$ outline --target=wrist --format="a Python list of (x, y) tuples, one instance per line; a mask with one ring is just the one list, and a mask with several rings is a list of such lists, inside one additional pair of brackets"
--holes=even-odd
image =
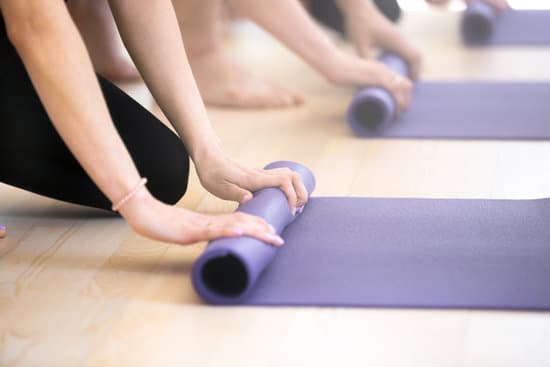
[(193, 161), (200, 160), (204, 156), (208, 156), (212, 154), (217, 151), (221, 151), (221, 141), (212, 129), (207, 129), (210, 131), (202, 132), (200, 133), (182, 140), (188, 151), (189, 155)]
[(146, 216), (150, 215), (158, 201), (149, 191), (145, 186), (135, 192), (124, 205), (120, 207), (118, 211), (123, 218), (135, 228), (139, 222), (140, 223), (147, 221)]
[(325, 77), (328, 82), (335, 84), (346, 84), (346, 75), (348, 67), (348, 63), (350, 56), (346, 54), (340, 50), (335, 50), (334, 52), (330, 52), (324, 58), (319, 58), (321, 62), (317, 70)]
[(204, 141), (208, 142), (193, 148), (189, 153), (191, 158), (195, 165), (201, 164), (201, 162), (215, 158), (224, 154), (219, 139), (216, 137)]

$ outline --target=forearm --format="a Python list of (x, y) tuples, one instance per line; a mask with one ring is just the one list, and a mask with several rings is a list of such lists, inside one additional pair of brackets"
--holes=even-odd
[(231, 5), (238, 13), (248, 17), (272, 34), (288, 47), (299, 55), (308, 63), (318, 71), (330, 77), (331, 72), (330, 67), (331, 61), (338, 56), (339, 52), (330, 39), (315, 22), (300, 3), (296, 0), (280, 0), (267, 2), (254, 0), (230, 0)]
[(205, 108), (189, 65), (174, 10), (170, 1), (126, 0), (110, 0), (111, 6), (125, 44), (153, 95), (161, 108), (184, 142), (192, 158), (196, 160), (198, 156), (206, 154), (210, 151), (219, 149), (219, 141), (209, 122)]
[(355, 13), (359, 7), (363, 11), (368, 12), (370, 16), (381, 16), (381, 14), (371, 0), (334, 0), (337, 6), (344, 15), (346, 17), (350, 16), (354, 11)]
[(62, 2), (34, 2), (25, 1), (11, 2), (0, 2), (10, 38), (24, 63), (31, 80), (52, 123), (69, 148), (92, 179), (111, 201), (115, 201), (124, 196), (138, 181), (139, 175), (129, 155), (112, 122), (84, 45)]

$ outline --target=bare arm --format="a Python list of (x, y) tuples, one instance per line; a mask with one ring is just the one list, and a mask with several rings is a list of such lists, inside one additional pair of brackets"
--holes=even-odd
[(270, 2), (251, 0), (230, 0), (231, 6), (240, 14), (250, 18), (275, 36), (288, 47), (299, 55), (308, 63), (330, 79), (338, 79), (337, 70), (333, 70), (331, 64), (341, 56), (339, 50), (335, 47), (330, 39), (314, 21), (299, 2), (295, 0), (281, 0)]
[(231, 5), (241, 14), (250, 18), (275, 36), (333, 83), (352, 85), (375, 85), (384, 87), (392, 93), (396, 100), (400, 110), (406, 109), (410, 103), (412, 84), (409, 80), (398, 75), (380, 63), (344, 53), (334, 46), (328, 37), (309, 15), (301, 4), (296, 0), (280, 0), (268, 2), (253, 0), (230, 0)]
[(118, 27), (124, 42), (138, 68), (160, 107), (179, 134), (185, 143), (193, 159), (202, 153), (206, 154), (205, 149), (215, 150), (219, 149), (219, 141), (209, 122), (204, 105), (192, 74), (187, 58), (173, 6), (170, 0), (151, 1), (147, 0), (109, 0)]
[(211, 126), (188, 62), (174, 9), (170, 0), (151, 1), (147, 0), (109, 0), (123, 39), (132, 57), (161, 108), (180, 135), (189, 150), (203, 186), (218, 197), (241, 202), (252, 197), (252, 192), (267, 187), (280, 187), (287, 196), (292, 209), (303, 206), (307, 200), (307, 192), (299, 176), (291, 172), (256, 170), (241, 165), (226, 157), (221, 150), (218, 137)]
[[(82, 40), (62, 1), (20, 0), (0, 0), (0, 9), (4, 17), (9, 37), (24, 63), (31, 80), (54, 126), (69, 148), (92, 179), (112, 202), (116, 202), (133, 189), (139, 178), (138, 172), (111, 119)], [(120, 211), (136, 231), (154, 239), (185, 244), (225, 236), (250, 235), (276, 245), (282, 242), (262, 219), (240, 214), (212, 216), (198, 214), (182, 209), (166, 205), (157, 200), (145, 189), (141, 189)]]
[(84, 44), (62, 1), (54, 1), (48, 2), (19, 0), (15, 1), (3, 0), (0, 4), (6, 23), (8, 34), (23, 61), (35, 88), (49, 116), (58, 132), (89, 175), (111, 201), (115, 201), (125, 195), (139, 179), (138, 173), (112, 122)]

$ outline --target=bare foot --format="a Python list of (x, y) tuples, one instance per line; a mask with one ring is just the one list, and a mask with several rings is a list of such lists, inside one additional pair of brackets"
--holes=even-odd
[(194, 55), (191, 49), (189, 53), (189, 59), (197, 85), (206, 104), (226, 107), (249, 108), (260, 108), (289, 107), (304, 103), (304, 97), (297, 93), (292, 92), (276, 84), (255, 75), (238, 64), (220, 49), (215, 49), (211, 51), (205, 51)]
[(74, 21), (78, 27), (87, 47), (96, 72), (111, 80), (129, 80), (139, 78), (139, 73), (130, 59), (124, 51), (124, 47), (117, 30), (113, 16), (106, 0), (75, 0), (67, 2), (68, 7)]
[(193, 74), (203, 99), (206, 104), (225, 107), (248, 108), (288, 107), (303, 103), (304, 99), (301, 95), (290, 91), (267, 80), (255, 75), (232, 59), (222, 47), (221, 40), (225, 25), (228, 19), (225, 1), (219, 0), (183, 0), (173, 1), (186, 50)]

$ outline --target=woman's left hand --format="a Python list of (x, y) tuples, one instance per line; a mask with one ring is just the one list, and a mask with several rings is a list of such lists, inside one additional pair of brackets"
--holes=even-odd
[(345, 18), (346, 33), (355, 46), (360, 56), (364, 58), (369, 58), (373, 46), (377, 46), (383, 49), (395, 52), (403, 57), (409, 65), (410, 69), (410, 77), (414, 79), (418, 78), (420, 72), (422, 61), (422, 56), (419, 50), (399, 29), (377, 10), (375, 6), (365, 1), (340, 1)]
[(194, 157), (195, 166), (201, 183), (209, 192), (222, 199), (235, 201), (242, 203), (252, 199), (253, 195), (252, 193), (264, 188), (272, 187), (276, 187), (281, 189), (287, 197), (292, 213), (295, 214), (296, 210), (301, 210), (308, 199), (308, 194), (299, 174), (287, 168), (280, 168), (267, 170), (263, 169), (249, 168), (234, 161), (220, 152), (203, 155), (200, 158)]

